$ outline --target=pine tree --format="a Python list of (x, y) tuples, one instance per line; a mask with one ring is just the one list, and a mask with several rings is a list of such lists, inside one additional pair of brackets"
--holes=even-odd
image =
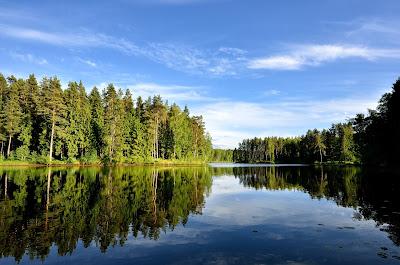
[(27, 93), (28, 103), (26, 109), (28, 116), (29, 122), (28, 124), (32, 127), (30, 131), (31, 137), (29, 149), (32, 151), (39, 151), (39, 136), (41, 132), (41, 123), (43, 122), (39, 112), (40, 106), (40, 88), (37, 81), (35, 76), (32, 73), (25, 82), (26, 89)]
[(23, 116), (22, 110), (20, 105), (18, 92), (19, 85), (15, 79), (10, 79), (11, 83), (7, 92), (6, 93), (4, 106), (1, 115), (2, 120), (2, 124), (4, 124), (4, 130), (8, 137), (7, 157), (10, 156), (12, 140), (13, 136), (21, 130), (20, 126), (22, 119), (22, 114)]
[(88, 96), (87, 96), (85, 88), (82, 82), (79, 82), (78, 89), (78, 97), (79, 105), (78, 118), (79, 122), (78, 127), (78, 141), (79, 153), (80, 157), (84, 156), (90, 147), (91, 123), (92, 116), (91, 112), (91, 108)]
[(90, 124), (91, 132), (90, 136), (91, 140), (91, 146), (96, 152), (99, 157), (101, 157), (104, 146), (103, 136), (104, 122), (104, 109), (101, 96), (97, 88), (95, 86), (91, 92), (89, 98), (90, 107), (91, 111), (91, 120)]
[(40, 112), (44, 117), (46, 121), (50, 124), (50, 133), (49, 156), (49, 161), (51, 162), (53, 158), (53, 153), (54, 139), (56, 132), (62, 124), (65, 124), (64, 112), (66, 108), (64, 102), (63, 93), (59, 79), (55, 77), (48, 79), (44, 78), (42, 82), (42, 102), (40, 108)]
[[(0, 72), (0, 116), (3, 112), (5, 103), (6, 92), (8, 89), (8, 85), (6, 80), (2, 74)], [(0, 158), (3, 158), (4, 146), (7, 138), (6, 137), (3, 118), (2, 120), (1, 118), (0, 120), (0, 140), (1, 144), (0, 151)], [(0, 117), (0, 118), (3, 117), (1, 115)]]
[(147, 146), (145, 137), (146, 129), (145, 131), (146, 120), (145, 113), (144, 104), (141, 97), (139, 96), (136, 101), (136, 106), (134, 110), (135, 112), (132, 118), (131, 128), (132, 140), (132, 148), (131, 152), (132, 152), (133, 159), (140, 161), (146, 160), (147, 156), (146, 154)]
[(126, 90), (123, 98), (122, 101), (124, 111), (123, 124), (123, 133), (124, 137), (123, 154), (125, 158), (129, 158), (133, 157), (134, 143), (134, 128), (133, 126), (135, 122), (135, 111), (131, 93), (130, 90)]
[(104, 137), (106, 160), (113, 162), (119, 162), (122, 157), (123, 145), (123, 119), (124, 115), (123, 106), (121, 100), (121, 93), (118, 93), (112, 84), (109, 84), (104, 93), (104, 104), (105, 108), (104, 115)]
[(67, 150), (67, 154), (68, 158), (72, 159), (77, 157), (78, 153), (79, 133), (79, 128), (81, 120), (78, 113), (80, 110), (79, 97), (78, 88), (78, 84), (75, 82), (70, 82), (67, 88), (64, 92), (65, 104), (66, 108), (65, 115), (66, 122), (65, 131), (65, 142)]

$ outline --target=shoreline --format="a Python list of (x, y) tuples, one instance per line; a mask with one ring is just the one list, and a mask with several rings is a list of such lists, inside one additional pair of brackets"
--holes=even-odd
[[(106, 164), (102, 163), (64, 163), (56, 162), (49, 164), (36, 163), (32, 162), (16, 161), (0, 161), (0, 167), (30, 167), (34, 168), (47, 167), (112, 167), (116, 166), (129, 167), (152, 166), (178, 166), (185, 167), (198, 166), (202, 166), (207, 165), (211, 163), (218, 164), (254, 164), (252, 165), (270, 164), (271, 166), (283, 164), (288, 165), (296, 165), (300, 163), (281, 163), (259, 162), (251, 163), (229, 162), (202, 161), (172, 161), (166, 160), (164, 161), (145, 162), (123, 163)], [(362, 166), (362, 164), (355, 163), (337, 162), (318, 162), (314, 163), (303, 164), (303, 165), (314, 166)]]
[(110, 167), (117, 166), (128, 167), (133, 166), (131, 167), (140, 166), (201, 166), (206, 165), (210, 162), (196, 162), (174, 161), (169, 161), (147, 162), (123, 163), (108, 164), (100, 163), (56, 163), (46, 164), (15, 161), (9, 162), (3, 160), (0, 164), (0, 167), (30, 167), (34, 168), (47, 167)]

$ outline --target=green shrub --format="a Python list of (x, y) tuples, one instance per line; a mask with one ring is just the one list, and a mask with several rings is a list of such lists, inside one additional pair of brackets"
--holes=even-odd
[(28, 161), (30, 158), (30, 154), (28, 146), (27, 146), (23, 145), (25, 146), (18, 147), (15, 152), (15, 158), (20, 161)]
[(80, 160), (80, 162), (84, 163), (85, 164), (89, 164), (100, 163), (100, 160), (98, 156), (97, 155), (96, 151), (93, 151), (93, 152), (85, 154)]

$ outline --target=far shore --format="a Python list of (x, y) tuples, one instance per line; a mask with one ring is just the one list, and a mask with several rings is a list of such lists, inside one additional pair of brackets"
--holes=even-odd
[[(298, 165), (302, 163), (284, 163), (274, 162), (276, 163), (266, 162), (245, 163), (222, 161), (183, 161), (163, 160), (160, 161), (146, 162), (122, 163), (108, 164), (97, 162), (99, 163), (82, 163), (78, 162), (72, 163), (57, 161), (48, 164), (44, 163), (39, 163), (23, 161), (0, 161), (0, 167), (65, 167), (93, 167), (116, 166), (132, 167), (139, 166), (183, 166), (187, 167), (192, 166), (202, 166), (206, 165), (210, 163), (219, 164), (250, 164), (259, 165), (263, 164), (278, 165), (284, 164), (285, 165)], [(327, 162), (317, 162), (309, 164), (301, 164), (304, 165), (311, 165), (318, 166), (322, 165), (331, 166), (361, 166), (361, 164), (345, 162), (333, 161), (329, 161)]]
[(41, 163), (30, 162), (22, 161), (0, 161), (0, 167), (11, 167), (15, 166), (18, 167), (93, 167), (116, 166), (200, 166), (208, 164), (208, 162), (198, 161), (162, 161), (146, 162), (124, 163), (107, 164), (101, 163), (71, 163), (55, 162), (47, 164)]

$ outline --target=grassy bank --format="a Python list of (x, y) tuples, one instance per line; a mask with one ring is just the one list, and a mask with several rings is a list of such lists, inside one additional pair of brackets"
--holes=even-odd
[(204, 165), (208, 163), (207, 161), (197, 160), (170, 160), (158, 159), (160, 160), (146, 161), (141, 161), (129, 163), (104, 163), (100, 161), (89, 162), (73, 161), (75, 162), (67, 161), (63, 161), (55, 160), (50, 163), (41, 163), (30, 161), (8, 160), (0, 160), (0, 167), (5, 166), (9, 167), (12, 166), (28, 166), (32, 167), (61, 166), (104, 166), (108, 165), (129, 166), (146, 166), (150, 165), (161, 166), (195, 166)]

